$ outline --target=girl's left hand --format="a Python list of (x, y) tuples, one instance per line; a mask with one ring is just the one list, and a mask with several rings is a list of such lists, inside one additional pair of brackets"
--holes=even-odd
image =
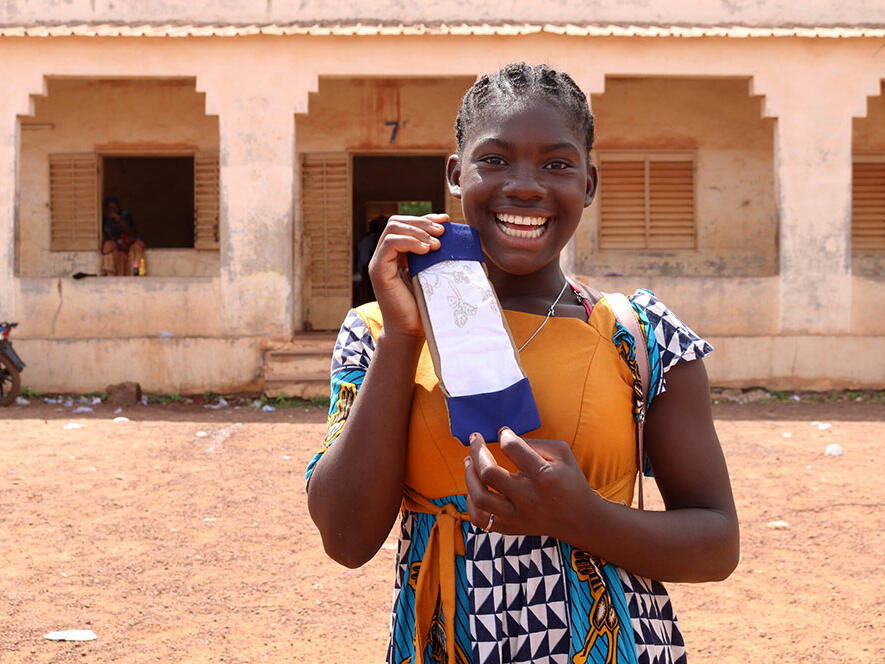
[(594, 500), (595, 496), (567, 443), (563, 441), (539, 439), (522, 439), (507, 427), (498, 432), (501, 450), (518, 468), (513, 474), (496, 462), (481, 435), (477, 433), (471, 437), (470, 456), (465, 458), (465, 474), (468, 494), (467, 504), (471, 522), (484, 529), (489, 523), (490, 515), (495, 515), (491, 531), (514, 535), (547, 535), (566, 540), (574, 527), (572, 521), (588, 502)]

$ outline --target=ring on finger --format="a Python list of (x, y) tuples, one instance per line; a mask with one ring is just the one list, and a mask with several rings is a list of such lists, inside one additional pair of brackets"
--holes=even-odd
[(492, 527), (494, 522), (494, 514), (490, 513), (488, 523), (483, 527), (481, 527), (482, 530), (486, 532), (491, 532)]

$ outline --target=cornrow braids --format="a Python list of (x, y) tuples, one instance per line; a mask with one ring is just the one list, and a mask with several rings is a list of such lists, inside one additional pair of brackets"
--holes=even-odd
[(457, 150), (461, 152), (466, 141), (466, 137), (471, 127), (486, 116), (493, 108), (503, 105), (519, 103), (534, 96), (549, 100), (569, 115), (575, 127), (585, 138), (585, 146), (588, 151), (592, 148), (594, 140), (594, 120), (585, 94), (568, 74), (554, 70), (544, 64), (532, 65), (520, 62), (509, 64), (493, 73), (480, 77), (464, 96), (455, 123)]

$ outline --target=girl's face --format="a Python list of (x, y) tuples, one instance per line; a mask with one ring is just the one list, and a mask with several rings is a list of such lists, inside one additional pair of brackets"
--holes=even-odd
[(487, 259), (504, 272), (516, 275), (530, 275), (558, 260), (559, 254), (576, 230), (583, 210), (592, 202), (597, 180), (596, 169), (589, 161), (583, 135), (577, 132), (562, 111), (544, 100), (531, 100), (514, 108), (503, 109), (469, 128), (461, 155), (450, 156), (447, 177), (456, 195), (458, 186), (466, 221), (478, 231)]

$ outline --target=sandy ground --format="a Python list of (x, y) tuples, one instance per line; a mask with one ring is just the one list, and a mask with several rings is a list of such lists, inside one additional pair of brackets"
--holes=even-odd
[[(129, 422), (113, 423), (113, 408), (103, 404), (87, 415), (72, 415), (69, 408), (37, 403), (0, 410), (0, 662), (74, 662), (381, 662), (385, 653), (395, 542), (391, 537), (375, 558), (360, 570), (348, 570), (327, 559), (307, 513), (303, 488), (304, 469), (323, 434), (325, 413), (318, 407), (261, 412), (249, 408), (212, 411), (196, 405), (155, 405), (125, 409)], [(782, 662), (851, 663), (881, 662), (884, 656), (883, 551), (885, 547), (885, 490), (880, 479), (885, 403), (784, 403), (716, 406), (717, 427), (728, 461), (742, 526), (742, 563), (723, 584), (670, 585), (692, 662)], [(94, 630), (99, 639), (85, 643), (52, 642), (43, 637), (47, 631), (76, 628)], [(830, 442), (842, 445), (843, 456), (824, 456)], [(786, 529), (769, 527), (773, 521), (786, 521)], [(70, 421), (83, 427), (64, 429)]]

